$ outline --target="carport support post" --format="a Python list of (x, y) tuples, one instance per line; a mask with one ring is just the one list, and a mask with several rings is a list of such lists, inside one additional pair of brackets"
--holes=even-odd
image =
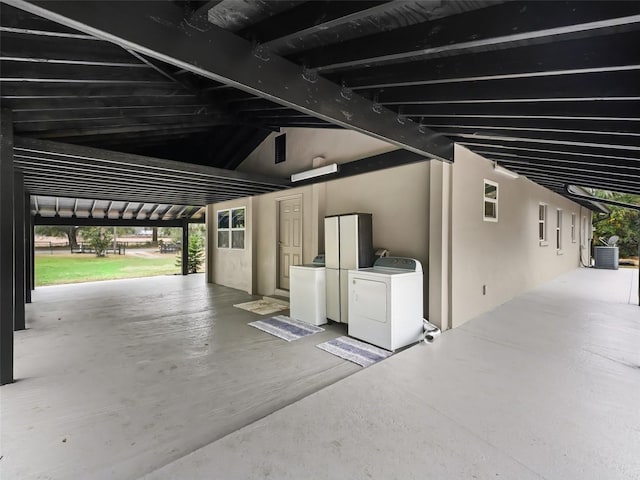
[(15, 256), (14, 273), (14, 330), (25, 330), (25, 245), (24, 247), (25, 235), (24, 200), (24, 176), (22, 172), (16, 170), (14, 173), (14, 252)]
[(32, 291), (35, 290), (35, 217), (31, 215), (30, 230), (30, 274), (31, 278), (30, 279), (30, 288)]
[(13, 382), (14, 313), (14, 229), (13, 225), (14, 201), (13, 131), (12, 112), (3, 108), (0, 112), (0, 385), (8, 384)]
[(27, 303), (31, 303), (32, 281), (31, 271), (33, 259), (31, 241), (32, 243), (32, 235), (33, 225), (30, 208), (30, 194), (25, 192), (24, 201), (24, 225), (25, 229), (24, 232), (24, 252), (25, 256), (24, 269), (25, 301)]
[(189, 272), (188, 269), (189, 231), (188, 219), (183, 220), (182, 231), (182, 275), (188, 275)]

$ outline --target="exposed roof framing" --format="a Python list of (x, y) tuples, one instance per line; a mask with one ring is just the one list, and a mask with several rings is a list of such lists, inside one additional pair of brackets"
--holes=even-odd
[[(115, 201), (152, 203), (160, 205), (183, 205), (201, 207), (209, 203), (284, 189), (290, 185), (288, 181), (249, 175), (233, 171), (128, 154), (124, 154), (97, 149), (34, 139), (16, 137), (14, 141), (14, 160), (16, 168), (24, 172), (26, 189), (33, 195), (72, 198), (87, 198), (107, 201), (104, 216), (109, 217)], [(100, 206), (93, 203), (89, 210), (91, 217)]]
[[(459, 142), (479, 154), (566, 196), (566, 183), (640, 193), (640, 12), (640, 1), (532, 1), (440, 0), (307, 2), (294, 0), (117, 2), (66, 2), (2, 0), (1, 28), (2, 105), (14, 111), (16, 134), (233, 169), (272, 131), (285, 127), (346, 128), (363, 131), (425, 155), (451, 160), (451, 141)], [(60, 187), (43, 178), (41, 188)]]
[[(302, 54), (314, 69), (324, 72), (419, 59), (445, 57), (500, 49), (509, 49), (515, 45), (519, 47), (610, 33), (614, 30), (635, 29), (640, 21), (634, 2), (605, 2), (610, 6), (604, 9), (598, 2), (535, 2), (510, 2), (476, 11), (462, 14), (345, 42)], [(496, 22), (499, 17), (502, 21)]]
[(169, 2), (122, 2), (116, 10), (109, 2), (78, 3), (74, 2), (26, 2), (22, 0), (5, 0), (10, 4), (25, 10), (169, 64), (290, 107), (336, 125), (360, 131), (426, 156), (449, 161), (453, 160), (453, 145), (449, 140), (410, 121), (399, 121), (396, 114), (357, 95), (347, 94), (338, 86), (311, 72), (304, 73), (299, 66), (265, 50), (254, 49), (249, 42), (221, 28), (213, 26), (205, 31), (186, 28), (182, 11)]

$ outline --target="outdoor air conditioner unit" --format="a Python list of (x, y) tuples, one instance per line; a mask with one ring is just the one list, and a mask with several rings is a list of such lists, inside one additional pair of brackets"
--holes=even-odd
[(617, 270), (619, 266), (619, 249), (617, 244), (619, 237), (614, 235), (606, 242), (606, 246), (595, 246), (595, 268), (606, 269), (612, 269)]

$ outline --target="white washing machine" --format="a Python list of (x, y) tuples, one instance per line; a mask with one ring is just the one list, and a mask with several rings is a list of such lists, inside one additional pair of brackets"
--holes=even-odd
[(324, 264), (324, 256), (319, 256), (314, 259), (313, 264), (290, 266), (290, 288), (289, 292), (290, 296), (289, 300), (290, 304), (290, 317), (305, 322), (315, 325), (327, 324), (326, 307), (326, 272)]
[(394, 351), (405, 346), (419, 341), (423, 332), (423, 277), (422, 266), (418, 260), (401, 257), (383, 257), (375, 261), (374, 267), (348, 271), (349, 297), (349, 335), (387, 350)]

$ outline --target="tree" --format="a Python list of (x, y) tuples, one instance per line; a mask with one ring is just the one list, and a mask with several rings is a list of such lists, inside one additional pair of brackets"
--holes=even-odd
[(58, 237), (62, 237), (67, 236), (69, 244), (72, 248), (76, 248), (78, 245), (77, 238), (77, 234), (81, 227), (73, 226), (46, 226), (35, 226), (35, 232), (37, 235)]
[[(605, 240), (614, 235), (618, 236), (620, 239), (618, 243), (621, 257), (629, 257), (638, 255), (638, 240), (640, 236), (640, 211), (611, 205), (606, 206), (610, 211), (609, 217), (602, 220), (595, 219), (594, 224), (594, 245), (601, 245), (600, 239)], [(592, 193), (600, 198), (613, 200), (619, 202), (635, 205), (640, 205), (640, 195), (627, 194), (607, 191), (597, 190)]]
[(119, 237), (128, 235), (135, 234), (136, 230), (136, 227), (117, 227), (116, 229), (116, 233)]
[[(190, 230), (189, 241), (187, 256), (188, 256), (187, 262), (187, 269), (188, 273), (197, 273), (200, 266), (204, 260), (204, 227), (198, 228), (202, 226), (194, 225), (189, 225)], [(176, 263), (177, 267), (182, 265), (182, 256), (180, 252), (177, 257)]]
[(102, 257), (106, 256), (106, 253), (111, 244), (112, 236), (110, 229), (103, 227), (87, 227), (83, 232), (83, 238), (86, 239), (95, 252), (97, 257)]

